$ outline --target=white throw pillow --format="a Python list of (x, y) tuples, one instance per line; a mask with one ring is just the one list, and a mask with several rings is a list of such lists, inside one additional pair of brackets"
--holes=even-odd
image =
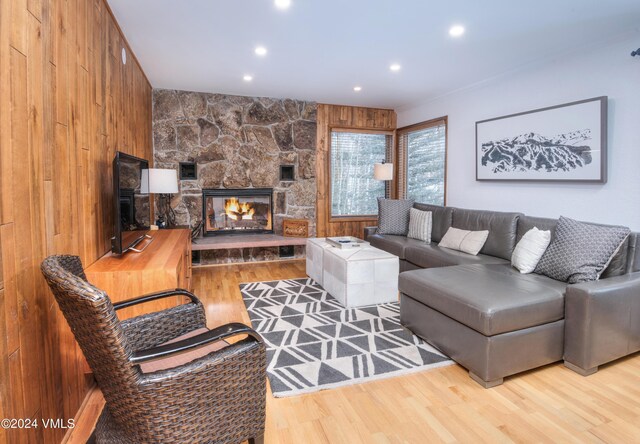
[(523, 274), (532, 273), (545, 252), (551, 241), (551, 232), (539, 230), (536, 226), (525, 233), (514, 249), (511, 259), (511, 264)]
[(409, 230), (407, 236), (408, 237), (424, 241), (428, 243), (431, 243), (432, 220), (432, 211), (422, 211), (411, 207), (410, 212)]
[(475, 231), (462, 230), (456, 228), (450, 227), (442, 238), (438, 246), (464, 252), (473, 255), (477, 255), (484, 245), (489, 235), (489, 230)]

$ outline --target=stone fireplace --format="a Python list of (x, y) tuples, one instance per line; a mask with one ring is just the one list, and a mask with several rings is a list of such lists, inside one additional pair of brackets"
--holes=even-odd
[(203, 217), (204, 225), (203, 232), (205, 236), (232, 234), (263, 233), (273, 233), (273, 188), (251, 188), (247, 189), (203, 189)]
[[(220, 190), (224, 191), (270, 189), (271, 225), (268, 229), (263, 219), (258, 226), (248, 218), (250, 209), (242, 207), (247, 196), (236, 194), (228, 197), (238, 199), (228, 204), (237, 207), (230, 213), (241, 220), (238, 224), (227, 214), (224, 207), (215, 209), (215, 227), (209, 226), (209, 236), (201, 240), (220, 242), (234, 241), (234, 236), (221, 236), (221, 227), (234, 234), (239, 231), (267, 233), (271, 229), (275, 236), (282, 235), (284, 219), (305, 219), (309, 221), (309, 234), (314, 237), (316, 224), (316, 121), (317, 107), (315, 103), (301, 100), (237, 96), (173, 90), (155, 89), (153, 93), (153, 128), (154, 168), (173, 168), (180, 174), (179, 193), (172, 196), (171, 205), (175, 212), (177, 225), (196, 226), (202, 221), (206, 229), (207, 220), (205, 190)], [(276, 260), (282, 257), (278, 246), (258, 247), (200, 251), (200, 264), (212, 264)], [(292, 257), (304, 257), (306, 247), (295, 245)], [(182, 174), (184, 165), (190, 166), (189, 174)], [(255, 205), (263, 205), (262, 201), (253, 199)], [(255, 212), (262, 211), (261, 207), (254, 208)]]
[[(175, 212), (178, 225), (196, 226), (203, 219), (205, 204), (203, 198), (205, 190), (271, 189), (272, 209), (271, 229), (275, 235), (282, 235), (283, 219), (305, 219), (309, 221), (309, 235), (314, 236), (316, 223), (316, 103), (301, 100), (247, 97), (172, 90), (154, 89), (153, 94), (153, 126), (154, 168), (172, 168), (181, 173), (181, 166), (190, 165), (192, 174), (180, 174), (179, 193), (172, 196), (171, 205)], [(229, 261), (235, 261), (239, 254), (229, 253)], [(254, 252), (253, 257), (262, 252)]]

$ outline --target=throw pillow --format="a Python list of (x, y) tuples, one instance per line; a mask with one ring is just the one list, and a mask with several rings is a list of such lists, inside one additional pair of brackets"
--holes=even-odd
[(432, 220), (432, 211), (422, 211), (411, 207), (410, 212), (409, 230), (408, 231), (407, 237), (424, 241), (428, 243), (431, 243)]
[(524, 274), (533, 272), (550, 243), (551, 239), (551, 231), (543, 231), (535, 227), (525, 233), (514, 249), (511, 259), (511, 265)]
[(614, 255), (629, 235), (631, 229), (620, 226), (602, 226), (580, 222), (561, 216), (556, 227), (555, 237), (542, 257), (535, 270), (536, 273), (545, 275), (556, 280), (572, 283), (586, 282), (597, 280), (605, 269)]
[(409, 228), (409, 218), (410, 210), (413, 206), (414, 200), (402, 200), (378, 198), (378, 225), (377, 234), (399, 235), (406, 236)]
[(462, 230), (456, 228), (450, 227), (445, 234), (438, 245), (442, 247), (464, 252), (473, 255), (477, 255), (484, 245), (489, 235), (489, 230), (475, 231)]

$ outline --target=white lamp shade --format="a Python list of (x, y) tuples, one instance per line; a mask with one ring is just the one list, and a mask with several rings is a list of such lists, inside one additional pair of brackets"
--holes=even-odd
[(151, 168), (147, 170), (142, 170), (142, 180), (141, 193), (170, 194), (178, 193), (177, 172), (173, 169), (159, 169)]
[(141, 180), (140, 193), (143, 194), (149, 194), (149, 170), (144, 168), (141, 172)]
[(388, 181), (393, 179), (393, 163), (374, 163), (374, 179), (384, 181)]

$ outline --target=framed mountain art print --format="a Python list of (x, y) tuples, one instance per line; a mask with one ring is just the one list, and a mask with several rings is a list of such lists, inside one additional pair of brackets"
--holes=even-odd
[(476, 122), (476, 181), (540, 181), (605, 183), (607, 179), (607, 97), (599, 97), (511, 115)]

